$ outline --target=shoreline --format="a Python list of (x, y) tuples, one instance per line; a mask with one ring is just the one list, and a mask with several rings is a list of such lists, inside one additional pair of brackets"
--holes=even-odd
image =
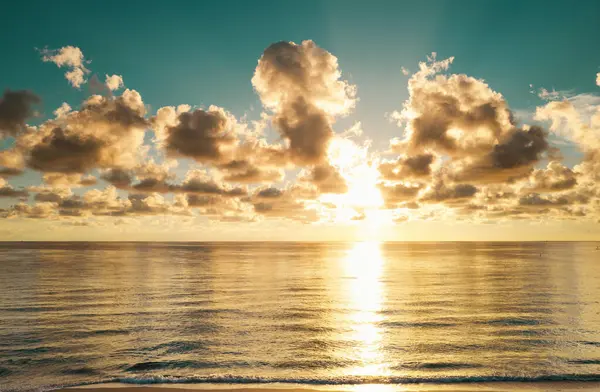
[(458, 383), (446, 384), (442, 383), (408, 384), (369, 384), (347, 385), (319, 385), (321, 386), (298, 384), (249, 384), (242, 386), (238, 384), (178, 384), (168, 383), (164, 384), (138, 385), (123, 383), (110, 383), (86, 385), (56, 389), (52, 392), (195, 392), (199, 391), (208, 392), (221, 392), (225, 391), (234, 392), (280, 392), (284, 390), (288, 392), (320, 392), (324, 391), (335, 392), (355, 391), (360, 392), (393, 392), (397, 391), (414, 392), (464, 392), (475, 391), (490, 392), (513, 391), (530, 391), (566, 392), (587, 390), (600, 391), (600, 381), (536, 381), (514, 382), (505, 382)]

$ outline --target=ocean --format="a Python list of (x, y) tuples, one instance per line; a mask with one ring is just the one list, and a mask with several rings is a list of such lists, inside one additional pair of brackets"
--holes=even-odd
[(331, 386), (375, 384), (454, 383), (500, 381), (600, 381), (600, 254), (595, 243), (369, 243), (0, 243), (0, 391), (42, 391), (60, 387), (112, 382), (136, 384), (177, 383), (242, 384), (297, 384)]

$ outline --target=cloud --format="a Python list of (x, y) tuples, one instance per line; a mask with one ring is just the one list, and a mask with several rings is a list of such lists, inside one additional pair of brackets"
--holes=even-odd
[(348, 186), (346, 180), (334, 166), (327, 164), (323, 164), (315, 167), (307, 173), (301, 176), (300, 180), (311, 183), (318, 189), (320, 193), (341, 194), (348, 192)]
[(94, 95), (87, 99), (80, 110), (63, 114), (42, 124), (37, 130), (21, 135), (17, 141), (17, 148), (22, 150), (27, 166), (35, 170), (43, 172), (84, 173), (95, 168), (128, 167), (133, 166), (140, 156), (145, 128), (149, 124), (145, 118), (145, 108), (140, 96), (135, 90), (125, 90), (122, 96), (111, 98)]
[(25, 90), (17, 91), (13, 91), (6, 89), (0, 100), (0, 140), (8, 136), (16, 137), (18, 134), (27, 129), (26, 122), (29, 118), (33, 117), (35, 113), (33, 106), (40, 103), (41, 99), (33, 93)]
[(131, 171), (118, 168), (113, 168), (102, 172), (100, 177), (104, 180), (108, 182), (118, 188), (128, 189), (134, 179), (133, 174)]
[(283, 191), (277, 188), (270, 187), (268, 188), (263, 188), (259, 190), (256, 194), (256, 198), (263, 199), (274, 199), (282, 197), (285, 193)]
[(105, 84), (109, 90), (114, 91), (119, 89), (124, 86), (124, 84), (123, 79), (121, 75), (106, 75), (105, 82)]
[(459, 202), (461, 203), (465, 200), (474, 197), (478, 190), (476, 187), (470, 184), (461, 184), (447, 185), (442, 181), (438, 181), (428, 187), (419, 198), (420, 202), (437, 203), (443, 202), (446, 203)]
[(244, 196), (248, 193), (244, 188), (238, 187), (232, 187), (224, 184), (220, 184), (213, 178), (205, 172), (200, 170), (190, 170), (187, 174), (185, 179), (181, 185), (173, 188), (177, 192), (179, 192), (208, 195), (215, 195), (227, 197), (237, 197)]
[(182, 199), (188, 207), (194, 209), (204, 216), (208, 217), (211, 221), (232, 222), (250, 222), (256, 220), (256, 215), (251, 204), (238, 198), (227, 197), (216, 195), (208, 195), (188, 194)]
[(189, 211), (184, 208), (175, 206), (167, 202), (164, 197), (157, 193), (150, 194), (152, 195), (136, 194), (129, 195), (130, 208), (127, 211), (128, 214), (141, 215), (156, 215), (160, 214), (177, 215), (189, 215)]
[(300, 45), (282, 41), (271, 45), (264, 51), (259, 61), (252, 79), (252, 83), (265, 107), (274, 113), (273, 123), (288, 144), (289, 155), (293, 162), (302, 165), (320, 164), (326, 161), (328, 144), (333, 135), (332, 124), (336, 116), (348, 114), (355, 104), (356, 88), (341, 79), (337, 58), (311, 41), (303, 41)]
[(387, 180), (397, 180), (416, 179), (430, 176), (432, 172), (432, 165), (435, 159), (433, 154), (425, 153), (412, 156), (403, 156), (391, 161), (383, 161), (378, 168), (383, 178)]
[(166, 181), (155, 178), (146, 178), (148, 179), (143, 179), (139, 182), (131, 186), (129, 189), (141, 193), (157, 193), (161, 194), (172, 192), (176, 189), (174, 186)]
[(543, 196), (537, 193), (531, 193), (530, 195), (524, 196), (519, 199), (519, 205), (525, 207), (537, 207), (560, 206), (564, 206), (569, 204), (569, 200), (564, 197), (559, 197)]
[(34, 200), (38, 202), (47, 202), (58, 203), (71, 197), (73, 193), (69, 187), (53, 186), (48, 187), (42, 186), (36, 187), (30, 187), (27, 189), (31, 192), (35, 192)]
[(26, 190), (20, 189), (15, 189), (9, 184), (0, 176), (0, 198), (25, 198), (29, 196), (29, 194)]
[(552, 101), (543, 106), (536, 108), (535, 119), (539, 121), (549, 121), (551, 125), (549, 130), (572, 141), (577, 144), (586, 152), (592, 152), (600, 149), (600, 97), (588, 95), (580, 95), (559, 101)]
[(312, 208), (310, 203), (318, 197), (318, 192), (315, 188), (298, 185), (294, 185), (287, 188), (280, 189), (269, 187), (261, 188), (257, 189), (250, 199), (256, 213), (262, 217), (271, 218), (280, 218), (307, 223), (315, 222), (319, 220), (319, 216), (316, 210)]
[(233, 148), (238, 141), (236, 133), (236, 120), (223, 109), (216, 106), (210, 106), (208, 110), (198, 109), (191, 112), (185, 111), (179, 112), (173, 107), (166, 107), (159, 109), (156, 116), (153, 120), (157, 140), (171, 157), (189, 157), (201, 163), (226, 161), (231, 156)]
[(550, 91), (544, 88), (540, 88), (538, 94), (537, 94), (540, 99), (547, 101), (552, 101), (560, 99), (563, 95), (565, 95), (560, 92), (553, 89)]
[(485, 155), (475, 158), (470, 161), (459, 162), (455, 167), (453, 175), (456, 180), (461, 181), (480, 182), (484, 183), (513, 181), (527, 175), (533, 170), (533, 166), (542, 159), (542, 154), (548, 151), (549, 147), (547, 139), (547, 134), (541, 127), (533, 126), (526, 130), (516, 130), (505, 140), (495, 145), (491, 151)]
[[(169, 171), (178, 166), (177, 160), (168, 160), (161, 163), (157, 163), (152, 158), (147, 161), (140, 163), (133, 167), (127, 170), (120, 168), (115, 168), (102, 170), (100, 177), (111, 184), (120, 189), (129, 190), (134, 189), (134, 190), (150, 192), (170, 192), (170, 186), (165, 182), (175, 179), (175, 175)], [(140, 181), (135, 185), (131, 185), (136, 181)]]
[(16, 149), (8, 149), (0, 151), (0, 177), (6, 177), (21, 175), (25, 166), (25, 161), (23, 155), (21, 151)]
[(93, 176), (89, 175), (84, 175), (77, 173), (73, 174), (57, 173), (44, 173), (43, 178), (43, 182), (51, 186), (78, 187), (86, 187), (94, 185), (97, 183), (97, 179)]
[(123, 199), (119, 197), (116, 188), (112, 186), (108, 186), (104, 190), (94, 189), (85, 193), (82, 198), (75, 198), (70, 200), (70, 203), (64, 203), (59, 207), (66, 208), (73, 207), (79, 209), (83, 209), (92, 210), (95, 215), (109, 215), (118, 216), (125, 215), (127, 210), (132, 207), (129, 199)]
[(361, 212), (357, 212), (357, 214), (351, 217), (350, 220), (353, 221), (362, 221), (366, 219), (367, 217), (365, 213)]
[(58, 119), (58, 117), (62, 117), (64, 116), (72, 110), (71, 106), (68, 103), (64, 102), (63, 102), (60, 107), (56, 109), (53, 113)]
[(555, 192), (562, 191), (574, 188), (577, 184), (576, 173), (569, 168), (564, 166), (559, 162), (555, 161), (550, 161), (545, 169), (535, 169), (529, 179), (531, 184), (528, 189), (533, 192)]
[(427, 63), (420, 63), (420, 70), (409, 78), (409, 97), (402, 111), (394, 113), (392, 117), (405, 126), (404, 137), (392, 140), (392, 149), (404, 155), (395, 163), (385, 163), (380, 169), (383, 175), (391, 179), (404, 169), (402, 164), (411, 162), (424, 164), (428, 162), (425, 156), (432, 154), (443, 157), (439, 170), (445, 171), (457, 182), (504, 182), (527, 176), (549, 150), (546, 131), (537, 126), (517, 126), (512, 113), (501, 94), (492, 90), (484, 81), (462, 74), (445, 75), (439, 72), (447, 71), (454, 58), (438, 61), (432, 55)]
[(393, 217), (393, 222), (397, 224), (403, 223), (409, 221), (410, 219), (410, 217), (408, 215), (398, 214)]
[(588, 94), (579, 94), (560, 101), (550, 102), (537, 108), (535, 118), (539, 121), (550, 121), (550, 130), (574, 143), (585, 154), (582, 162), (575, 166), (573, 170), (578, 176), (579, 187), (595, 187), (600, 178), (600, 97)]
[(415, 200), (422, 188), (422, 184), (398, 183), (391, 184), (381, 183), (378, 186), (385, 204), (386, 208), (393, 208), (399, 205), (399, 203)]
[(84, 64), (86, 63), (84, 56), (80, 48), (72, 46), (67, 46), (54, 50), (50, 50), (46, 48), (40, 51), (43, 62), (51, 62), (55, 64), (60, 68), (64, 67), (68, 67), (65, 77), (73, 87), (78, 88), (87, 81), (84, 76), (89, 73)]
[(281, 181), (284, 176), (284, 171), (278, 168), (260, 167), (246, 159), (238, 160), (235, 159), (224, 164), (218, 166), (219, 170), (224, 174), (223, 180), (228, 182), (249, 183), (271, 183)]
[(166, 201), (164, 197), (156, 193), (148, 194), (130, 194), (127, 199), (119, 198), (115, 187), (110, 186), (102, 190), (94, 189), (87, 192), (82, 196), (75, 195), (67, 188), (39, 188), (34, 190), (38, 192), (35, 198), (37, 203), (32, 206), (20, 203), (11, 207), (4, 215), (8, 218), (20, 217), (41, 218), (108, 216), (147, 215), (189, 215), (190, 213), (186, 206)]
[(35, 219), (51, 219), (56, 217), (57, 213), (54, 203), (37, 203), (33, 205), (29, 205), (22, 202), (12, 206), (9, 210), (4, 212), (2, 216), (5, 218), (10, 218), (23, 217)]

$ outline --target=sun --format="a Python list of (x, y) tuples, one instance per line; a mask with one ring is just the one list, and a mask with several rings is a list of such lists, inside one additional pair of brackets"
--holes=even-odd
[(336, 208), (335, 220), (339, 222), (346, 222), (353, 221), (368, 225), (378, 226), (390, 220), (386, 213), (380, 208), (385, 204), (377, 184), (380, 177), (376, 160), (369, 158), (369, 143), (361, 145), (347, 138), (337, 137), (331, 141), (328, 150), (328, 158), (331, 165), (335, 167), (346, 181), (349, 190), (343, 194), (327, 194), (321, 196), (321, 201), (334, 204)]

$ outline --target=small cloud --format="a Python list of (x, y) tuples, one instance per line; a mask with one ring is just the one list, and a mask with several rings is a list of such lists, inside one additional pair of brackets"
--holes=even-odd
[(544, 88), (541, 88), (538, 93), (538, 97), (544, 100), (549, 101), (557, 100), (561, 98), (561, 93), (553, 89), (550, 91)]
[(108, 88), (112, 91), (118, 90), (120, 88), (124, 86), (124, 84), (122, 76), (118, 75), (111, 75), (113, 76), (106, 75), (105, 83)]
[(71, 106), (68, 103), (64, 102), (63, 101), (62, 105), (53, 112), (56, 117), (58, 118), (62, 117), (68, 113), (72, 110)]
[(409, 216), (405, 215), (395, 215), (393, 218), (393, 222), (397, 224), (403, 223), (408, 221), (409, 220)]
[(65, 73), (65, 77), (73, 87), (78, 88), (87, 81), (84, 76), (90, 72), (85, 66), (85, 61), (84, 56), (80, 48), (72, 46), (66, 46), (59, 49), (53, 50), (45, 48), (39, 51), (44, 62), (51, 62), (55, 64), (60, 68), (65, 67), (70, 69)]
[(405, 68), (406, 67), (401, 67), (401, 71), (403, 75), (408, 76), (410, 73), (409, 69)]

